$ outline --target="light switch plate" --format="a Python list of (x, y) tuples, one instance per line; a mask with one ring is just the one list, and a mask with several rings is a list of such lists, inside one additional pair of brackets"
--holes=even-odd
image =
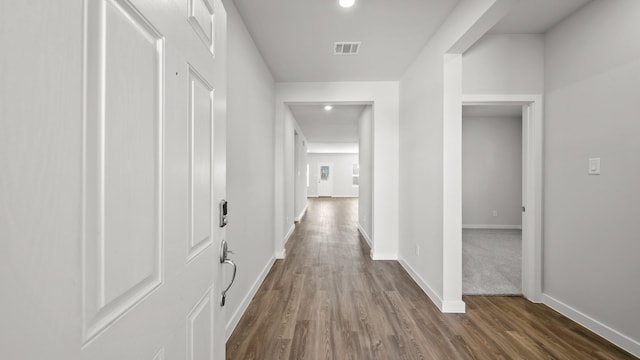
[(600, 158), (589, 158), (588, 165), (589, 163), (588, 174), (591, 175), (598, 175), (601, 173)]

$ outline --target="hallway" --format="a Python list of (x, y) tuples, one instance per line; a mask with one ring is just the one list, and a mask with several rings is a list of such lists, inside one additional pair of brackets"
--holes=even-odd
[(227, 359), (434, 359), (557, 358), (561, 359), (582, 358), (623, 359), (633, 357), (545, 306), (531, 303), (520, 297), (465, 297), (468, 314), (442, 314), (396, 261), (372, 261), (369, 256), (369, 246), (357, 235), (357, 199), (309, 199), (309, 209), (287, 245), (287, 258), (276, 262), (227, 343)]

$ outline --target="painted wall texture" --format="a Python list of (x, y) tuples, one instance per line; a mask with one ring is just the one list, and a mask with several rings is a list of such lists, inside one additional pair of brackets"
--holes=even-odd
[(515, 118), (463, 117), (462, 128), (462, 219), (463, 227), (476, 225), (487, 226), (520, 226), (522, 222), (521, 210), (522, 200), (522, 118)]
[[(634, 284), (640, 275), (638, 221), (640, 210), (640, 182), (638, 101), (640, 92), (640, 2), (632, 0), (593, 1), (545, 34), (545, 121), (544, 264), (544, 293), (620, 333), (620, 341), (634, 347), (636, 355), (640, 354), (640, 321), (637, 306), (640, 302), (640, 287)], [(602, 175), (587, 175), (589, 158), (601, 158)]]

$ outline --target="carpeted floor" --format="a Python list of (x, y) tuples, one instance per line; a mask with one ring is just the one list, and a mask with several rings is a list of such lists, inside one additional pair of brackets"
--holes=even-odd
[(522, 266), (522, 237), (521, 230), (468, 229), (462, 230), (463, 294), (468, 295), (518, 295), (522, 294), (521, 270)]

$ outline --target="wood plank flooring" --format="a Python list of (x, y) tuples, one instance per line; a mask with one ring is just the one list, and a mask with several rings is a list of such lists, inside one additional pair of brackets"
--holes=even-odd
[(544, 305), (532, 303), (520, 297), (493, 297), (471, 296), (463, 298), (467, 305), (467, 314), (442, 314), (396, 261), (371, 261), (367, 244), (359, 236), (356, 228), (357, 214), (357, 199), (309, 199), (309, 210), (287, 245), (287, 258), (275, 263), (226, 345), (227, 359), (515, 359), (636, 359), (630, 355)]

